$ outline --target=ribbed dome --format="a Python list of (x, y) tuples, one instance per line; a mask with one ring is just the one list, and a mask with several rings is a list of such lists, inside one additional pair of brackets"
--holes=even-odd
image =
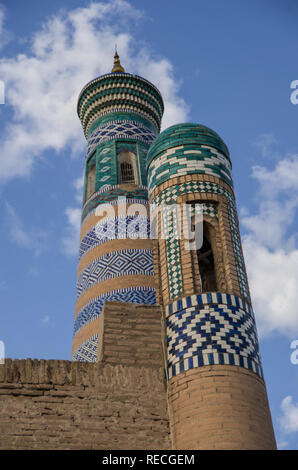
[(100, 76), (88, 83), (82, 90), (79, 96), (77, 108), (78, 115), (81, 121), (86, 138), (87, 138), (90, 127), (95, 120), (102, 116), (112, 113), (130, 112), (138, 114), (144, 117), (153, 123), (157, 131), (159, 131), (164, 108), (162, 96), (156, 87), (148, 81), (141, 77), (127, 73), (117, 71), (112, 73)]
[(187, 146), (191, 148), (195, 147), (197, 148), (205, 145), (211, 147), (213, 147), (219, 151), (230, 161), (229, 151), (225, 143), (217, 133), (204, 125), (192, 123), (175, 124), (159, 134), (150, 148), (147, 157), (147, 169), (153, 159), (154, 159), (167, 150), (180, 145)]

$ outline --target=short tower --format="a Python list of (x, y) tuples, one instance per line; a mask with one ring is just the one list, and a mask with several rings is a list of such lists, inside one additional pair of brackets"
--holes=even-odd
[[(168, 389), (172, 436), (174, 448), (181, 449), (215, 448), (220, 449), (271, 449), (275, 447), (275, 441), (263, 375), (254, 315), (252, 308), (240, 237), (231, 171), (232, 167), (228, 148), (216, 132), (203, 125), (187, 123), (172, 126), (160, 134), (151, 146), (147, 157), (149, 197), (151, 205), (159, 207), (165, 205), (167, 209), (167, 237), (159, 236), (156, 248), (158, 255), (155, 268), (159, 281), (156, 301), (164, 307), (167, 335)], [(191, 250), (189, 237), (178, 237), (179, 227), (185, 227), (188, 222), (195, 233), (195, 213), (200, 215), (199, 221), (202, 225), (202, 242)], [(170, 209), (175, 204), (179, 210), (171, 213)]]

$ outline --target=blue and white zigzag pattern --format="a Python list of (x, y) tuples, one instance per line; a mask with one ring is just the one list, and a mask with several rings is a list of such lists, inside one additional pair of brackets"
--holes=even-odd
[(79, 252), (79, 260), (91, 249), (108, 241), (121, 238), (122, 239), (129, 238), (133, 231), (139, 238), (150, 238), (150, 221), (149, 217), (139, 216), (121, 216), (119, 217), (114, 217), (109, 219), (105, 218), (104, 220), (99, 222), (88, 232), (85, 235), (81, 240)]
[(127, 250), (121, 250), (107, 253), (91, 262), (81, 273), (77, 281), (77, 298), (94, 285), (109, 279), (121, 276), (138, 275), (154, 276), (153, 255), (153, 250), (129, 249)]
[(89, 362), (96, 362), (98, 358), (98, 334), (95, 335), (89, 338), (77, 348), (74, 352), (72, 356), (72, 361)]
[(128, 288), (116, 290), (103, 294), (93, 299), (78, 312), (74, 324), (74, 336), (85, 326), (90, 322), (93, 321), (101, 315), (102, 309), (105, 302), (110, 301), (128, 302), (129, 303), (156, 305), (156, 292), (154, 288), (144, 287), (131, 287), (133, 288)]
[(88, 139), (87, 158), (95, 147), (100, 144), (107, 141), (117, 139), (128, 139), (139, 140), (150, 144), (156, 137), (155, 133), (148, 128), (135, 121), (117, 121), (112, 121), (105, 124), (96, 129), (90, 136)]
[[(170, 306), (170, 314), (167, 318), (168, 369), (170, 378), (189, 369), (202, 366), (217, 364), (226, 364), (240, 366), (252, 370), (262, 377), (262, 369), (256, 328), (254, 316), (250, 306), (235, 296), (217, 293), (208, 293), (179, 300)], [(216, 303), (217, 298), (220, 303)]]

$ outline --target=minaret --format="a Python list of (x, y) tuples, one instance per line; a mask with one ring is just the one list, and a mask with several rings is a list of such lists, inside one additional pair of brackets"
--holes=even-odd
[[(101, 319), (103, 304), (109, 300), (147, 304), (156, 304), (156, 298), (153, 262), (153, 245), (149, 235), (150, 222), (149, 218), (145, 160), (148, 149), (159, 132), (164, 107), (162, 98), (156, 87), (141, 77), (127, 73), (122, 66), (116, 50), (112, 72), (94, 79), (85, 86), (79, 96), (77, 110), (87, 142), (86, 164), (77, 281), (77, 296), (75, 312), (72, 359), (76, 361), (87, 361), (94, 362), (98, 360), (98, 345), (101, 340), (103, 326)], [(137, 230), (138, 238), (131, 237)]]
[[(170, 127), (160, 134), (150, 148), (147, 159), (149, 196), (152, 207), (166, 205), (168, 216), (164, 217), (168, 236), (163, 238), (160, 223), (157, 247), (158, 261), (154, 266), (159, 280), (157, 303), (163, 305), (167, 331), (167, 345), (169, 410), (173, 445), (177, 449), (275, 449), (275, 441), (259, 352), (258, 341), (241, 244), (231, 170), (231, 162), (228, 148), (216, 132), (202, 125), (186, 123)], [(201, 242), (191, 247), (187, 236), (179, 231), (179, 224), (184, 229), (189, 220), (191, 230), (203, 228)], [(176, 204), (176, 212), (168, 210)]]
[[(231, 170), (232, 164), (228, 148), (217, 133), (203, 125), (188, 123), (172, 126), (159, 134), (164, 107), (161, 95), (154, 85), (143, 78), (125, 72), (116, 50), (112, 72), (92, 80), (81, 91), (78, 102), (78, 113), (87, 141), (86, 166), (77, 287), (72, 357), (74, 361), (99, 361), (103, 334), (102, 308), (105, 302), (113, 301), (160, 306), (161, 320), (160, 335), (167, 358), (166, 376), (172, 445), (176, 449), (275, 449), (276, 445), (260, 357), (256, 327), (242, 250)], [(187, 228), (199, 236), (195, 243), (188, 238)]]

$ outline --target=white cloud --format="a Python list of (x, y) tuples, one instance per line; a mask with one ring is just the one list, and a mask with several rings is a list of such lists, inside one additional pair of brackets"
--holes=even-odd
[(165, 99), (166, 112), (164, 126), (185, 120), (187, 116), (187, 106), (178, 94), (179, 88), (173, 74), (173, 67), (169, 61), (163, 58), (154, 58), (146, 48), (137, 46), (138, 42), (131, 32), (134, 21), (142, 18), (142, 13), (124, 0), (111, 0), (107, 2), (93, 2), (89, 6), (59, 13), (46, 21), (41, 30), (37, 31), (31, 39), (31, 53), (0, 59), (0, 77), (4, 80), (6, 87), (6, 112), (12, 111), (12, 117), (2, 132), (0, 148), (0, 180), (4, 182), (16, 177), (24, 177), (30, 175), (36, 161), (42, 159), (44, 150), (52, 150), (58, 153), (68, 147), (73, 154), (84, 151), (84, 138), (76, 112), (76, 103), (79, 92), (86, 83), (95, 77), (111, 70), (115, 43), (117, 43), (122, 62), (127, 71), (145, 76), (159, 87)]
[(84, 182), (84, 174), (83, 174), (75, 180), (73, 184), (76, 191), (76, 197), (75, 195), (76, 200), (78, 203), (82, 203), (83, 192)]
[(298, 432), (298, 403), (293, 403), (293, 399), (292, 396), (287, 396), (282, 400), (281, 407), (282, 415), (279, 419), (279, 423), (282, 430), (286, 433)]
[(295, 334), (298, 334), (298, 317), (297, 312), (298, 294), (298, 250), (294, 250), (287, 252), (284, 250), (271, 250), (251, 237), (244, 237), (243, 247), (247, 266), (250, 289), (251, 289), (253, 304), (260, 336), (265, 336), (274, 332), (278, 332), (291, 337)]
[(63, 253), (70, 256), (74, 255), (78, 255), (79, 243), (80, 226), (81, 218), (81, 208), (70, 207), (65, 210), (68, 225), (66, 230), (67, 234), (62, 240), (62, 245)]
[(262, 157), (268, 157), (268, 156), (272, 157), (272, 149), (277, 142), (277, 141), (272, 133), (264, 133), (259, 136), (253, 143), (261, 152)]
[(245, 230), (243, 245), (253, 303), (260, 335), (265, 336), (275, 332), (290, 336), (298, 333), (298, 317), (297, 313), (298, 295), (298, 251), (296, 247), (297, 234), (292, 227), (298, 209), (298, 155), (288, 156), (281, 159), (272, 170), (259, 166), (253, 168), (252, 175), (259, 183), (259, 188), (256, 195), (258, 205), (256, 213), (252, 214), (245, 210), (241, 218), (241, 223)]
[(47, 237), (46, 233), (39, 229), (34, 228), (26, 229), (23, 223), (13, 207), (6, 201), (6, 208), (8, 216), (8, 224), (11, 237), (14, 242), (18, 245), (24, 248), (29, 249), (33, 251), (35, 256), (40, 255), (45, 248), (45, 242)]
[(49, 323), (50, 321), (50, 317), (49, 315), (45, 315), (41, 320), (41, 322), (45, 325)]

